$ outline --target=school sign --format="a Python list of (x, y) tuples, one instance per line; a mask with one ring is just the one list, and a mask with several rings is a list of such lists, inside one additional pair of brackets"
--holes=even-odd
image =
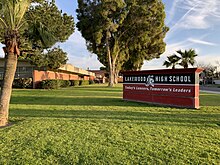
[(123, 99), (126, 100), (144, 102), (156, 104), (166, 105), (180, 107), (194, 108), (199, 109), (199, 73), (203, 70), (200, 68), (193, 68), (191, 69), (171, 69), (157, 70), (137, 71), (133, 71), (123, 72)]

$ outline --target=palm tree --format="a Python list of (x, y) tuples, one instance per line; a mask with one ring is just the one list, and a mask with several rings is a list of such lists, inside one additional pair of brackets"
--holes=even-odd
[(193, 66), (195, 63), (195, 57), (198, 56), (195, 51), (194, 49), (188, 49), (190, 50), (185, 50), (184, 52), (180, 50), (177, 51), (177, 53), (181, 55), (181, 62), (178, 64), (180, 65), (184, 67), (184, 68), (188, 68), (190, 64), (191, 65)]
[(166, 57), (169, 59), (167, 60), (163, 63), (163, 66), (166, 66), (167, 68), (171, 66), (172, 66), (172, 69), (175, 69), (175, 66), (178, 64), (180, 63), (178, 63), (181, 58), (174, 54), (173, 55)]
[(0, 126), (5, 126), (8, 122), (9, 104), (11, 96), (12, 89), (12, 85), (17, 65), (17, 58), (20, 54), (19, 48), (20, 42), (20, 38), (19, 31), (24, 24), (24, 15), (28, 8), (30, 4), (30, 0), (0, 0), (0, 26), (3, 31), (1, 38), (5, 41), (2, 42), (6, 45), (3, 49), (5, 54), (5, 64), (4, 73), (1, 91), (0, 102)]

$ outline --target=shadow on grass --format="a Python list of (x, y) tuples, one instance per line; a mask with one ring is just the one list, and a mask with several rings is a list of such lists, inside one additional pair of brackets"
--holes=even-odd
[(39, 96), (41, 97), (31, 96), (32, 97), (24, 96), (19, 97), (17, 96), (13, 96), (11, 100), (11, 104), (18, 104), (37, 105), (65, 105), (84, 106), (139, 106), (143, 107), (147, 106), (147, 107), (151, 106), (154, 107), (154, 105), (144, 104), (146, 103), (129, 102), (125, 101), (121, 98), (114, 98), (108, 97), (110, 98), (97, 97), (96, 98), (94, 94), (94, 97), (90, 96), (91, 97), (70, 97), (72, 98), (64, 97), (47, 97)]
[(81, 86), (83, 87), (76, 87), (75, 90), (81, 90), (85, 91), (98, 92), (96, 91), (103, 92), (107, 92), (122, 93), (123, 91), (123, 89), (121, 88), (116, 88), (118, 87), (113, 88), (100, 86), (101, 87), (97, 86), (93, 86), (89, 87), (91, 86), (85, 87)]
[[(155, 107), (154, 105), (150, 105), (145, 103), (129, 102), (125, 101), (121, 98), (115, 98), (110, 96), (105, 98), (98, 96), (98, 98), (95, 94), (94, 96), (89, 96), (83, 97), (78, 96), (64, 97), (59, 97), (35, 96), (13, 96), (11, 100), (11, 104), (18, 104), (37, 105), (73, 105), (78, 106), (76, 105), (83, 106), (139, 106), (143, 107), (147, 106), (148, 107), (150, 106)], [(216, 99), (215, 95), (202, 96), (200, 99), (200, 105), (203, 106), (220, 106), (220, 103), (218, 99)]]
[(165, 122), (176, 123), (187, 125), (193, 124), (206, 125), (213, 125), (219, 126), (220, 122), (219, 120), (220, 116), (220, 114), (204, 114), (198, 113), (194, 114), (172, 113), (157, 113), (143, 112), (121, 111), (110, 111), (102, 110), (104, 111), (90, 110), (31, 110), (13, 109), (10, 114), (14, 117), (18, 117), (25, 118), (23, 117), (50, 118), (71, 118), (92, 119), (111, 120), (115, 121), (119, 120), (121, 121), (125, 120), (129, 120), (132, 122), (145, 122), (149, 123), (156, 122), (156, 123), (161, 124)]

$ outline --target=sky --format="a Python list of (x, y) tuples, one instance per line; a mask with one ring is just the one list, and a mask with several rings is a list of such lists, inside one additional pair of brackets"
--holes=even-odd
[[(150, 61), (146, 61), (143, 66), (141, 70), (152, 69), (157, 69), (164, 68), (163, 63), (166, 60), (167, 56), (172, 55), (175, 51), (180, 50), (187, 50), (191, 48), (195, 49), (198, 56), (196, 58), (197, 64), (208, 64), (217, 65), (215, 61), (220, 61), (220, 0), (162, 0), (165, 6), (166, 18), (165, 23), (170, 29), (166, 36), (164, 40), (166, 43), (166, 51), (162, 54), (160, 59), (155, 59)], [(102, 64), (97, 60), (97, 56), (87, 51), (85, 41), (81, 35), (81, 34), (76, 27), (75, 33), (70, 36), (68, 40), (64, 43), (59, 43), (55, 46), (59, 45), (64, 51), (68, 53), (69, 62), (75, 66), (85, 69), (98, 69)], [(56, 0), (56, 3), (59, 9), (63, 11), (74, 17), (75, 23), (77, 22), (76, 14), (77, 4), (77, 0)]]

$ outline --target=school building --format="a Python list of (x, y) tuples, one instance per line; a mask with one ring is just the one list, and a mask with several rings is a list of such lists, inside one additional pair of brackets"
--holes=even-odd
[[(33, 82), (33, 88), (36, 88), (37, 84), (44, 80), (56, 79), (65, 80), (94, 80), (95, 78), (95, 73), (76, 67), (70, 64), (66, 64), (55, 71), (47, 70), (47, 68), (46, 67), (42, 67), (40, 68), (33, 65), (27, 60), (19, 60), (17, 65), (17, 69), (15, 74), (15, 78), (32, 78)], [(5, 59), (4, 58), (0, 58), (0, 79), (4, 78), (3, 77), (4, 67)]]

